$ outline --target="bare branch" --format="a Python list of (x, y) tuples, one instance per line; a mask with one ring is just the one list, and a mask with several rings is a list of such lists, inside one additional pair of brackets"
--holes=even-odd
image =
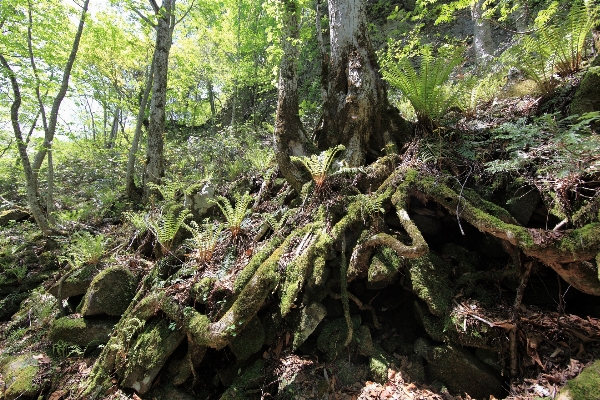
[[(149, 18), (142, 14), (139, 10), (135, 9), (132, 10), (145, 22), (149, 25), (154, 28), (158, 27), (157, 26), (156, 24), (152, 23)], [(157, 11), (158, 13), (158, 10)]]
[(174, 26), (180, 23), (190, 12), (194, 5), (195, 1), (196, 0), (192, 0), (192, 2), (186, 11), (179, 20), (178, 20), (172, 25)]

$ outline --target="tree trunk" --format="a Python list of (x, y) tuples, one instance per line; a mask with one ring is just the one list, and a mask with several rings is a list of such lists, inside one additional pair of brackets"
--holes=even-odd
[(491, 34), (491, 23), (483, 18), (483, 10), (482, 8), (485, 0), (475, 0), (472, 5), (471, 14), (474, 26), (473, 35), (474, 33), (473, 42), (477, 63), (482, 66), (486, 64), (490, 59), (494, 50), (494, 46)]
[(113, 121), (111, 125), (111, 129), (109, 137), (106, 144), (106, 148), (110, 149), (114, 149), (115, 142), (118, 132), (119, 127), (119, 123), (121, 111), (120, 107), (117, 107), (114, 114), (113, 119)]
[(303, 183), (303, 172), (294, 164), (290, 160), (290, 156), (296, 156), (307, 155), (306, 145), (308, 141), (299, 116), (297, 81), (297, 68), (298, 50), (296, 42), (299, 38), (298, 19), (298, 10), (295, 0), (280, 0), (283, 17), (283, 29), (282, 46), (284, 51), (280, 65), (280, 74), (278, 84), (278, 100), (274, 136), (276, 148), (276, 158), (280, 169), (286, 179), (299, 194)]
[(128, 198), (132, 200), (139, 196), (138, 189), (135, 184), (134, 174), (135, 168), (135, 160), (138, 149), (141, 136), (141, 132), (147, 106), (148, 100), (153, 84), (154, 63), (152, 62), (149, 68), (148, 75), (145, 88), (139, 107), (134, 135), (129, 153), (126, 174), (126, 193)]
[(166, 97), (169, 54), (172, 42), (172, 36), (175, 23), (175, 0), (163, 0), (162, 8), (155, 10), (158, 17), (156, 28), (156, 42), (153, 62), (154, 66), (154, 80), (150, 111), (147, 152), (144, 181), (144, 201), (155, 191), (149, 190), (148, 183), (160, 184), (161, 180), (164, 175), (164, 153), (163, 155), (166, 103)]
[(374, 159), (389, 142), (397, 143), (407, 138), (394, 137), (400, 128), (397, 123), (404, 124), (397, 114), (390, 113), (386, 90), (378, 71), (378, 65), (368, 35), (364, 0), (328, 0), (329, 14), (331, 53), (329, 71), (328, 99), (324, 109), (324, 118), (322, 126), (317, 133), (318, 146), (322, 149), (330, 148), (338, 144), (346, 145), (346, 162), (353, 167), (363, 165), (368, 160)]

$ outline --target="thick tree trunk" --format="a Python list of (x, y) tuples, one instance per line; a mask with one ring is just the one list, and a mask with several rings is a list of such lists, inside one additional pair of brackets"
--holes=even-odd
[(278, 96), (277, 111), (274, 134), (276, 149), (276, 158), (280, 169), (286, 179), (299, 194), (303, 183), (303, 172), (294, 164), (290, 160), (290, 156), (298, 156), (307, 155), (306, 145), (309, 141), (306, 135), (299, 117), (299, 112), (297, 82), (297, 68), (298, 50), (295, 41), (299, 39), (298, 18), (298, 10), (295, 0), (280, 0), (283, 16), (283, 30), (282, 45), (284, 52), (281, 60), (278, 87)]
[(148, 101), (153, 84), (154, 63), (152, 63), (149, 68), (146, 84), (142, 98), (139, 107), (134, 134), (130, 151), (129, 151), (126, 175), (126, 193), (128, 198), (134, 200), (138, 195), (138, 189), (135, 184), (134, 174), (135, 168), (135, 160), (139, 145), (142, 127)]
[(175, 0), (164, 0), (161, 8), (156, 10), (158, 18), (156, 29), (156, 42), (154, 56), (154, 80), (150, 111), (147, 152), (144, 181), (144, 197), (146, 201), (153, 192), (148, 188), (148, 183), (160, 184), (161, 180), (164, 175), (164, 153), (163, 155), (166, 103), (166, 97), (169, 54), (172, 42), (172, 36), (175, 23), (174, 13), (175, 9)]
[(346, 145), (346, 160), (350, 166), (361, 166), (368, 160), (378, 156), (387, 143), (401, 141), (405, 138), (398, 140), (393, 136), (401, 127), (393, 126), (403, 122), (389, 114), (386, 90), (378, 71), (378, 65), (368, 35), (364, 0), (328, 0), (329, 14), (331, 53), (329, 71), (328, 101), (325, 106), (323, 125), (317, 135), (318, 145), (322, 150), (340, 144)]

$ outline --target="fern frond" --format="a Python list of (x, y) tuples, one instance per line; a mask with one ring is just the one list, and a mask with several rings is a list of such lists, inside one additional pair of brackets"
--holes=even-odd
[(214, 250), (220, 239), (221, 233), (223, 228), (221, 224), (215, 223), (211, 223), (206, 219), (200, 227), (195, 221), (191, 221), (189, 225), (184, 226), (192, 233), (193, 237), (188, 241), (191, 243), (196, 259), (201, 263), (207, 263), (211, 261)]
[(170, 201), (175, 201), (180, 193), (184, 193), (184, 186), (182, 182), (176, 181), (167, 181), (159, 185), (151, 182), (147, 185), (151, 189), (159, 192), (165, 200)]
[(221, 210), (227, 222), (227, 226), (234, 238), (241, 232), (241, 225), (246, 215), (248, 206), (253, 198), (246, 192), (244, 195), (234, 194), (235, 202), (235, 206), (232, 205), (228, 199), (222, 196), (217, 196), (218, 201), (214, 201)]
[(293, 161), (300, 161), (307, 169), (311, 175), (318, 190), (323, 184), (328, 175), (329, 170), (337, 153), (346, 149), (344, 145), (338, 145), (324, 151), (317, 155), (312, 155), (309, 157), (303, 156), (299, 157), (293, 156), (289, 158)]
[(170, 251), (172, 245), (176, 235), (181, 227), (184, 226), (185, 220), (191, 217), (191, 213), (188, 209), (176, 204), (168, 204), (160, 210), (158, 214), (150, 217), (148, 222), (148, 226), (156, 238), (159, 243), (166, 252)]

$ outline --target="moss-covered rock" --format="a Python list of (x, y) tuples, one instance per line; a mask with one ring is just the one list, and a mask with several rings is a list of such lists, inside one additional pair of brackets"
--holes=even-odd
[(71, 344), (77, 345), (83, 348), (92, 345), (106, 344), (113, 329), (118, 320), (114, 318), (105, 320), (89, 319), (82, 317), (72, 318), (70, 315), (53, 321), (50, 330), (49, 337), (52, 342), (56, 343), (62, 341)]
[(25, 292), (20, 293), (14, 293), (10, 294), (0, 301), (0, 321), (6, 321), (10, 319), (12, 315), (18, 311), (20, 306), (21, 302), (29, 296), (29, 293)]
[(395, 251), (388, 247), (383, 247), (377, 251), (373, 257), (367, 273), (367, 287), (370, 289), (381, 289), (391, 284), (396, 280), (403, 265), (403, 258), (397, 255)]
[(451, 270), (451, 266), (439, 257), (432, 253), (428, 253), (418, 258), (408, 260), (410, 280), (411, 278), (412, 289), (417, 296), (426, 303), (431, 313), (436, 316), (441, 316), (445, 314), (450, 307), (453, 296), (452, 283), (449, 278)]
[(236, 400), (248, 398), (245, 392), (250, 389), (258, 388), (264, 379), (264, 360), (259, 359), (242, 373), (225, 392), (220, 398), (222, 400)]
[[(328, 360), (333, 360), (346, 348), (345, 343), (348, 336), (348, 330), (345, 318), (339, 318), (334, 320), (333, 320), (326, 323), (323, 328), (317, 339), (317, 346), (319, 350), (326, 354)], [(361, 323), (361, 319), (360, 316), (353, 316), (352, 319), (353, 329), (355, 332)], [(356, 343), (353, 335), (353, 342), (350, 344)]]
[(186, 334), (181, 330), (169, 323), (168, 319), (161, 319), (155, 320), (147, 324), (145, 330), (136, 338), (135, 342), (128, 351), (127, 363), (121, 384), (124, 387), (131, 388), (143, 395), (149, 390), (154, 380), (167, 360), (183, 340)]
[(375, 344), (373, 354), (369, 360), (369, 375), (372, 380), (379, 383), (384, 384), (388, 379), (388, 370), (395, 365), (395, 359), (391, 356), (379, 345)]
[(29, 218), (30, 214), (26, 211), (22, 209), (12, 209), (8, 210), (0, 211), (0, 226), (5, 226), (11, 221), (21, 221)]
[(311, 303), (310, 305), (300, 310), (298, 320), (295, 325), (294, 333), (293, 346), (294, 351), (299, 348), (304, 342), (314, 331), (327, 314), (326, 308), (321, 303)]
[(598, 87), (600, 87), (600, 57), (596, 57), (589, 68), (581, 82), (580, 86), (576, 92), (570, 107), (571, 114), (576, 114), (581, 115), (588, 112), (596, 111), (600, 111), (600, 96), (598, 96)]
[(464, 348), (456, 345), (451, 345), (431, 346), (425, 339), (418, 339), (415, 343), (415, 352), (427, 360), (427, 370), (432, 379), (438, 380), (444, 383), (452, 393), (459, 395), (467, 393), (474, 398), (489, 398), (491, 394), (497, 397), (502, 397), (502, 384), (498, 375)]
[(584, 369), (575, 379), (568, 381), (566, 385), (561, 390), (556, 398), (558, 400), (579, 400), (598, 399), (600, 395), (600, 360), (596, 360), (596, 361)]
[(362, 382), (366, 381), (368, 373), (367, 365), (365, 364), (354, 363), (347, 360), (347, 358), (338, 358), (334, 363), (334, 370), (335, 376), (342, 386), (349, 386), (357, 382)]
[[(62, 282), (62, 290), (61, 295), (63, 299), (71, 297), (85, 294), (94, 277), (98, 272), (98, 266), (94, 264), (88, 264), (90, 265), (85, 265), (69, 274)], [(60, 283), (58, 282), (48, 289), (48, 290), (53, 296), (58, 297)]]
[(81, 312), (85, 316), (89, 316), (103, 314), (114, 316), (119, 316), (124, 312), (135, 295), (137, 285), (137, 281), (133, 275), (127, 268), (120, 266), (114, 266), (106, 269), (97, 275), (93, 280), (85, 295)]
[(235, 338), (230, 345), (232, 351), (238, 360), (246, 360), (253, 354), (260, 350), (265, 340), (265, 331), (263, 325), (258, 317), (254, 317), (246, 326)]
[(40, 368), (38, 359), (34, 357), (34, 353), (27, 353), (14, 357), (10, 357), (4, 360), (0, 366), (0, 371), (4, 380), (4, 390), (0, 389), (0, 394), (3, 394), (2, 399), (8, 400), (23, 399), (32, 399), (37, 397), (43, 387), (39, 378)]
[(191, 296), (195, 299), (197, 303), (202, 304), (206, 304), (212, 289), (213, 285), (217, 278), (211, 277), (204, 277), (198, 282), (193, 285), (190, 292)]

